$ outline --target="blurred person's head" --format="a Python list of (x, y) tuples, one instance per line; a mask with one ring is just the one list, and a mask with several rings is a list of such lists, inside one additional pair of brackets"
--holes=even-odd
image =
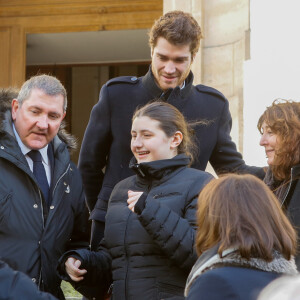
[(300, 102), (281, 100), (275, 100), (265, 111), (259, 119), (257, 126), (261, 134), (260, 145), (264, 147), (267, 158), (267, 162), (271, 169), (276, 179), (280, 180), (289, 179), (291, 167), (300, 163)]
[(198, 228), (196, 238), (196, 247), (198, 254), (202, 254), (206, 250), (218, 245), (218, 252), (221, 257), (222, 252), (227, 249), (234, 248), (238, 250), (241, 256), (246, 259), (254, 258), (260, 258), (266, 261), (272, 261), (273, 257), (273, 250), (276, 250), (283, 255), (286, 259), (290, 259), (295, 253), (296, 249), (296, 233), (288, 219), (283, 212), (277, 199), (265, 184), (253, 175), (245, 175), (229, 174), (209, 182), (200, 193), (198, 201), (197, 220)]
[(300, 275), (296, 275), (298, 276), (283, 276), (273, 281), (263, 289), (258, 298), (258, 300), (300, 300)]
[(151, 66), (154, 77), (159, 87), (164, 90), (178, 86), (182, 86), (190, 71), (192, 63), (199, 48), (202, 35), (200, 26), (191, 14), (181, 11), (172, 11), (165, 14), (156, 20), (149, 33), (149, 44), (151, 48), (151, 52), (152, 62)]

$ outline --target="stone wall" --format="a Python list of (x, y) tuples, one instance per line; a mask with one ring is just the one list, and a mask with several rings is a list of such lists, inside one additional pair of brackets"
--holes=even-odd
[(243, 150), (243, 64), (249, 55), (249, 0), (164, 0), (163, 7), (164, 13), (171, 10), (182, 10), (191, 13), (200, 24), (203, 31), (204, 38), (201, 42), (201, 48), (193, 64), (192, 69), (195, 75), (195, 83), (201, 83), (215, 88), (222, 92), (228, 99), (233, 120), (233, 127), (231, 135), (241, 153)]

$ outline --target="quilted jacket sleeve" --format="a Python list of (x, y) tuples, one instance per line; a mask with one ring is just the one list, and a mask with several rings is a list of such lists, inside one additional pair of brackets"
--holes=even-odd
[[(66, 252), (59, 260), (57, 270), (60, 276), (60, 278), (71, 283), (76, 290), (88, 298), (92, 298), (98, 295), (104, 295), (108, 290), (112, 282), (111, 263), (111, 257), (104, 245), (105, 243), (103, 239), (98, 251), (91, 251), (87, 249), (83, 249), (73, 250)], [(65, 263), (68, 257), (73, 257), (81, 261), (81, 268), (87, 270), (83, 280), (76, 283), (72, 281), (65, 271)]]
[(161, 248), (166, 255), (182, 269), (190, 270), (197, 258), (197, 255), (194, 247), (194, 243), (196, 223), (196, 211), (198, 194), (202, 190), (203, 186), (213, 177), (207, 174), (206, 178), (202, 178), (200, 182), (194, 182), (193, 187), (186, 187), (189, 191), (185, 200), (185, 209), (183, 215), (181, 216), (163, 204), (157, 199), (155, 199), (149, 195), (146, 199), (144, 208), (139, 215), (139, 220), (143, 226), (154, 240)]

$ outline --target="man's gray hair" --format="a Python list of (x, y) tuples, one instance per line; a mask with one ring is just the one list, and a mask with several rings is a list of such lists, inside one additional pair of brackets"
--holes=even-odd
[(51, 96), (62, 95), (64, 99), (63, 108), (65, 112), (67, 108), (67, 94), (65, 89), (61, 82), (56, 78), (56, 77), (44, 74), (42, 75), (37, 75), (32, 77), (23, 84), (20, 90), (17, 99), (21, 106), (23, 102), (29, 98), (33, 89), (37, 89), (41, 90), (46, 94)]

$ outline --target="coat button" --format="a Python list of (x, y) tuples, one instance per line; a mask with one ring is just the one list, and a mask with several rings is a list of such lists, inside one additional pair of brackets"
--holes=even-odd
[(36, 278), (32, 278), (32, 282), (36, 283), (34, 282), (36, 282)]
[(52, 204), (50, 207), (51, 210), (55, 208), (54, 207)]
[(65, 187), (67, 184), (65, 181), (64, 183)]
[(0, 147), (3, 151), (4, 147), (4, 146), (2, 146)]
[(37, 206), (39, 205), (35, 204), (33, 206), (35, 209), (39, 207)]

